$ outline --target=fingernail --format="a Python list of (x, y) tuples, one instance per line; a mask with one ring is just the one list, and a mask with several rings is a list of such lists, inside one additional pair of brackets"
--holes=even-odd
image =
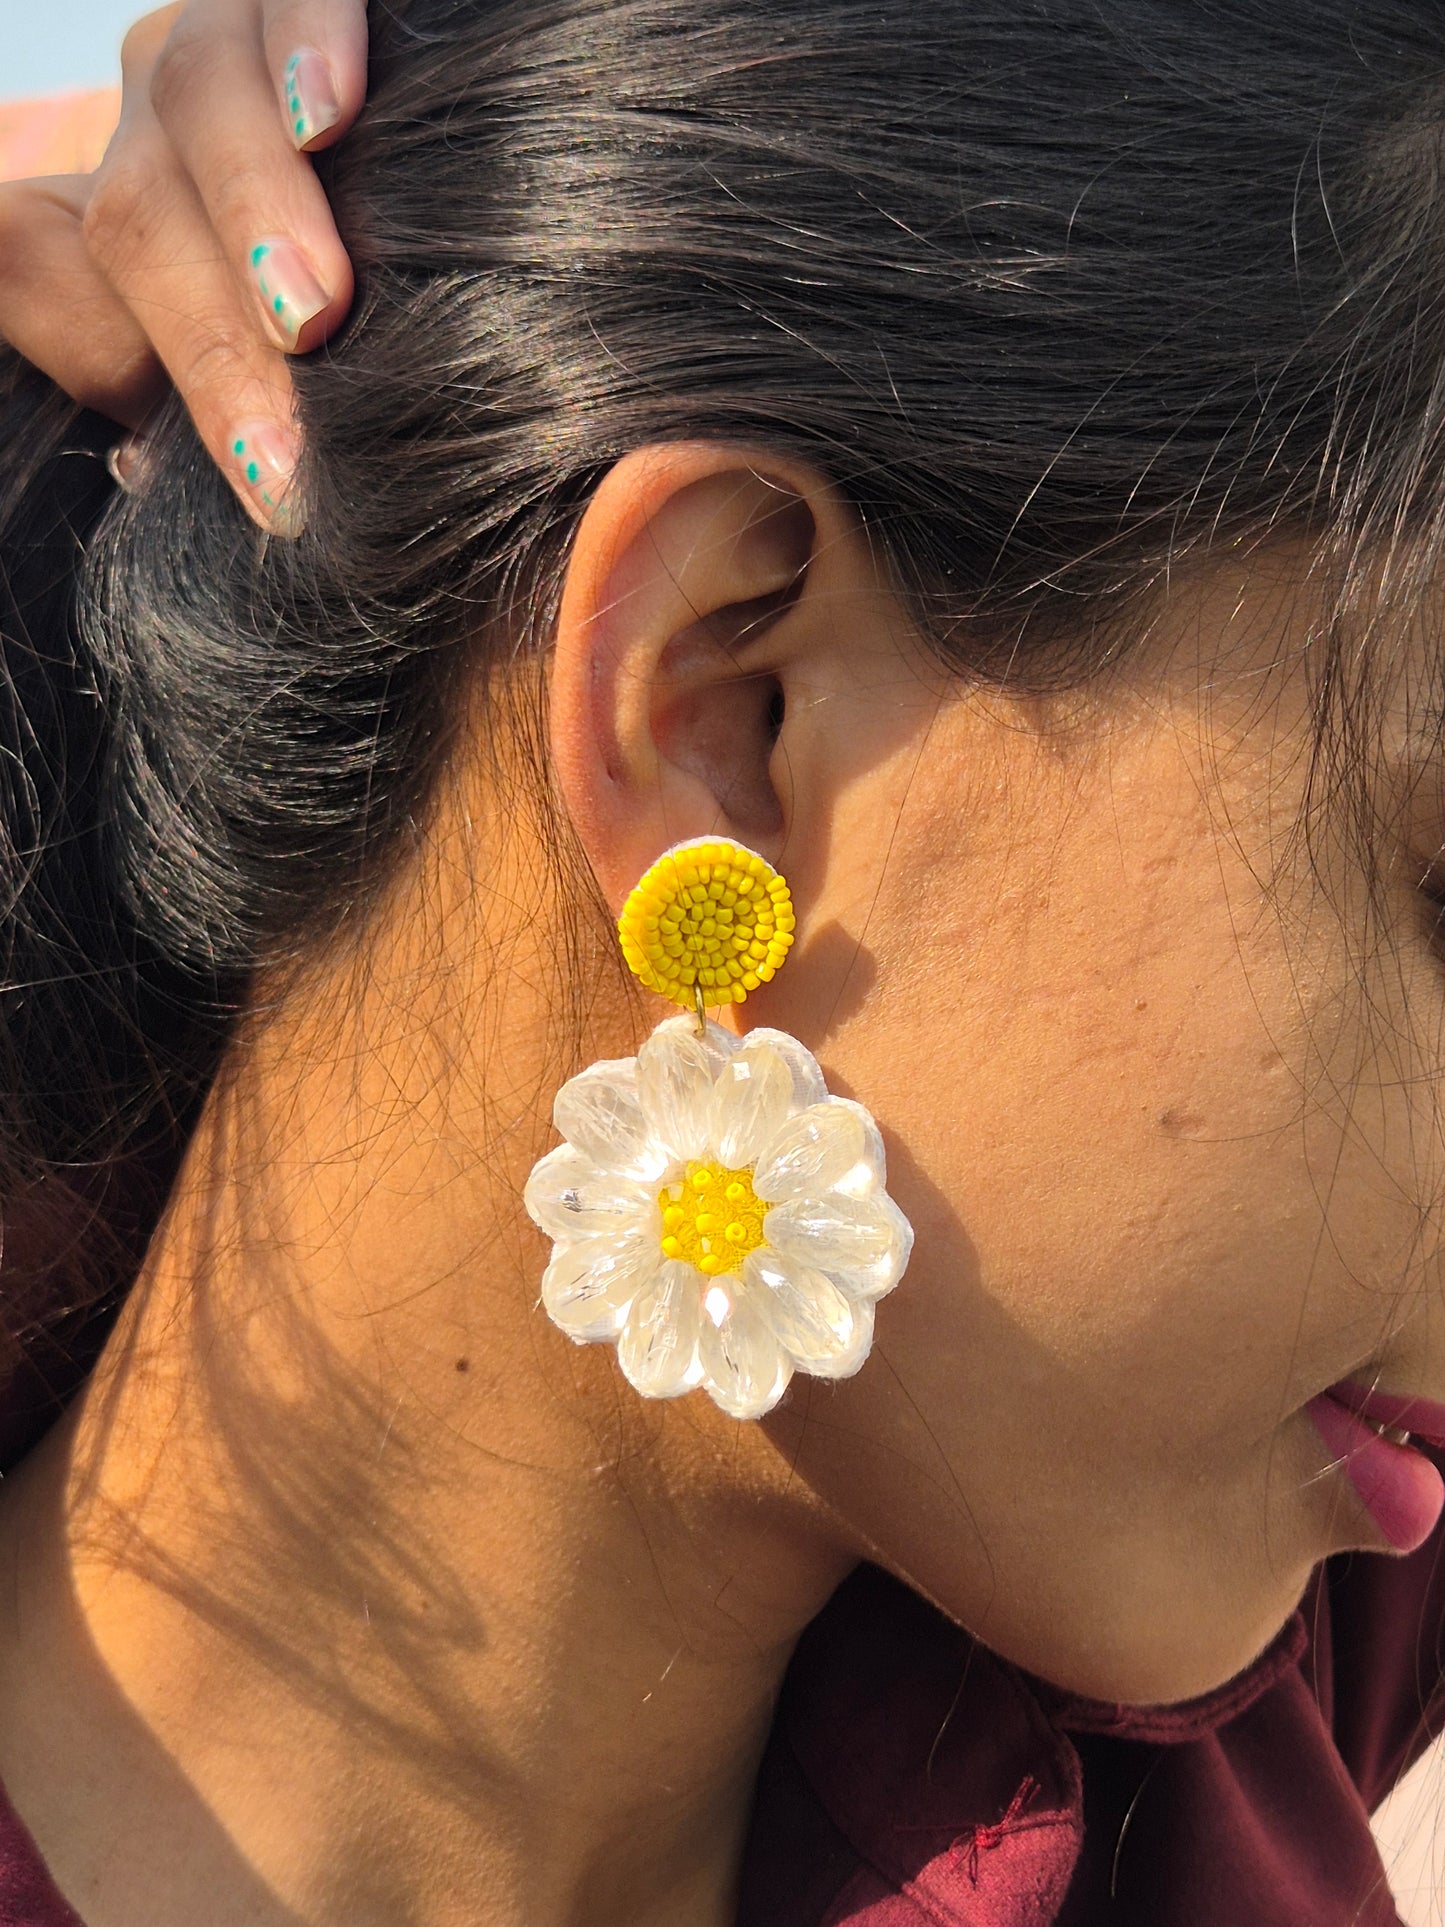
[(291, 135), (297, 147), (301, 148), (337, 122), (340, 112), (334, 80), (328, 63), (323, 55), (311, 48), (302, 48), (292, 55), (284, 71), (285, 96)]
[(292, 536), (299, 533), (304, 521), (298, 504), (294, 499), (293, 482), (299, 452), (286, 432), (273, 422), (249, 422), (236, 427), (230, 443), (236, 477), (261, 522), (277, 535)]
[(145, 444), (141, 437), (133, 433), (128, 434), (108, 451), (106, 465), (114, 481), (126, 493), (132, 492), (138, 484), (146, 451)]
[(249, 264), (267, 325), (281, 347), (294, 350), (302, 326), (327, 306), (329, 298), (318, 282), (305, 256), (295, 244), (283, 238), (259, 241), (250, 249)]

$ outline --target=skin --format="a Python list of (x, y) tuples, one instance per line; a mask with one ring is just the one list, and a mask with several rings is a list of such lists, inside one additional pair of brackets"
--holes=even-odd
[[(0, 1776), (89, 1926), (726, 1923), (756, 1763), (792, 1642), (857, 1557), (878, 1559), (1011, 1659), (1080, 1692), (1146, 1702), (1199, 1693), (1249, 1663), (1292, 1608), (1316, 1559), (1381, 1541), (1301, 1409), (1341, 1376), (1445, 1399), (1438, 1307), (1440, 966), (1419, 881), (1445, 836), (1436, 768), (1409, 760), (1410, 690), (1425, 644), (1407, 636), (1371, 770), (1385, 892), (1372, 921), (1358, 851), (1327, 835), (1317, 880), (1299, 843), (1311, 604), (1304, 555), (1286, 548), (1179, 572), (1146, 648), (1085, 700), (1009, 701), (938, 675), (829, 490), (757, 449), (634, 455), (604, 483), (579, 533), (547, 689), (558, 821), (532, 808), (521, 750), (459, 756), (420, 857), (355, 949), (261, 986), (128, 1311), (87, 1395), (0, 1492)], [(761, 1426), (729, 1422), (701, 1396), (649, 1407), (628, 1391), (607, 1348), (572, 1348), (534, 1306), (546, 1246), (517, 1206), (558, 1083), (585, 1060), (631, 1052), (660, 1014), (621, 990), (605, 914), (576, 934), (579, 892), (556, 883), (559, 833), (610, 911), (668, 842), (729, 829), (786, 870), (801, 919), (785, 973), (739, 1015), (802, 1036), (839, 1090), (875, 1111), (917, 1247), (856, 1380), (795, 1387)], [(259, 237), (291, 239), (328, 297), (291, 348), (315, 347), (346, 313), (351, 270), (284, 108), (286, 62), (307, 45), (330, 63), (338, 118), (303, 147), (340, 138), (363, 97), (366, 30), (357, 0), (194, 0), (148, 17), (126, 43), (126, 117), (98, 176), (0, 187), (0, 332), (79, 397), (139, 429), (170, 381), (255, 519), (273, 519), (232, 458), (238, 424), (289, 434), (290, 378), (246, 267)], [(559, 955), (576, 956), (588, 1021), (570, 1035)]]
[[(299, 450), (288, 356), (314, 349), (337, 329), (352, 302), (353, 272), (309, 157), (336, 143), (353, 123), (366, 91), (367, 30), (363, 0), (179, 0), (139, 18), (121, 47), (124, 106), (101, 165), (92, 173), (0, 183), (0, 336), (79, 400), (134, 432), (120, 442), (120, 472), (132, 474), (143, 461), (145, 426), (173, 387), (249, 516), (278, 535), (293, 532), (295, 521), (283, 511), (285, 487)], [(278, 284), (308, 294), (302, 326), (277, 333), (274, 304)], [(297, 126), (290, 81), (303, 71), (310, 110)], [(273, 272), (265, 293), (253, 268), (257, 246), (269, 247)], [(278, 246), (288, 254), (284, 283), (277, 283)], [(265, 472), (248, 473), (259, 455)]]
[[(549, 758), (561, 824), (528, 798), (524, 759), (504, 728), (492, 757), (469, 722), (419, 853), (354, 949), (266, 983), (211, 1101), (142, 1279), (88, 1393), (0, 1492), (0, 1776), (88, 1927), (348, 1927), (728, 1923), (754, 1772), (792, 1644), (857, 1558), (879, 1560), (1008, 1657), (1074, 1690), (1141, 1703), (1193, 1696), (1247, 1665), (1291, 1612), (1316, 1560), (1381, 1541), (1301, 1407), (1342, 1376), (1445, 1398), (1437, 1260), (1439, 969), (1416, 884), (1443, 836), (1427, 785), (1405, 807), (1406, 684), (1387, 703), (1375, 780), (1388, 819), (1389, 945), (1367, 921), (1363, 870), (1345, 838), (1325, 839), (1317, 882), (1297, 841), (1311, 604), (1289, 549), (1180, 574), (1144, 648), (1087, 696), (1042, 703), (973, 689), (933, 668), (850, 516), (818, 476), (755, 451), (700, 444), (636, 452), (606, 478), (580, 524), (547, 678)], [(917, 1247), (859, 1376), (834, 1386), (802, 1379), (765, 1422), (729, 1421), (701, 1394), (647, 1404), (624, 1385), (609, 1347), (573, 1347), (535, 1307), (547, 1247), (518, 1204), (559, 1081), (586, 1060), (632, 1052), (665, 1009), (626, 990), (607, 926), (556, 852), (575, 847), (608, 913), (668, 843), (721, 829), (782, 866), (799, 908), (799, 939), (782, 974), (735, 1016), (792, 1030), (878, 1119)], [(577, 1036), (562, 1015), (567, 953), (587, 994)]]

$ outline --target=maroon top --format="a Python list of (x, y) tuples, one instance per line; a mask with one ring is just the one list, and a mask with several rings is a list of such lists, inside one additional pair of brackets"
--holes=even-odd
[[(1066, 1694), (1000, 1660), (879, 1570), (860, 1569), (804, 1634), (791, 1665), (761, 1774), (738, 1927), (1262, 1927), (1401, 1927), (1367, 1817), (1445, 1723), (1445, 1522), (1414, 1555), (1339, 1554), (1315, 1569), (1301, 1605), (1269, 1648), (1233, 1682), (1190, 1702), (1159, 1708), (1118, 1707)], [(1420, 1446), (1445, 1471), (1445, 1453)]]
[[(860, 1568), (806, 1631), (789, 1670), (760, 1779), (744, 1870), (739, 1927), (1198, 1927), (1399, 1927), (1367, 1816), (1445, 1722), (1445, 1527), (1409, 1558), (1342, 1554), (1317, 1567), (1300, 1608), (1265, 1653), (1231, 1683), (1194, 1701), (1158, 1709), (1122, 1708), (1064, 1694), (998, 1659), (877, 1568)], [(24, 1828), (0, 1797), (0, 1927), (84, 1927), (51, 1883)]]

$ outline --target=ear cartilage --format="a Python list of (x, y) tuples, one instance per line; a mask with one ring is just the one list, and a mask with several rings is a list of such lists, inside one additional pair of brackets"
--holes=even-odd
[(562, 1086), (554, 1102), (554, 1122), (564, 1142), (536, 1163), (524, 1192), (527, 1211), (554, 1243), (539, 1297), (552, 1322), (578, 1343), (613, 1343), (625, 1378), (646, 1399), (669, 1399), (702, 1388), (723, 1411), (738, 1419), (758, 1419), (779, 1403), (795, 1371), (830, 1380), (854, 1375), (871, 1350), (875, 1302), (894, 1288), (906, 1267), (913, 1240), (911, 1225), (887, 1193), (884, 1151), (877, 1125), (861, 1104), (829, 1094), (818, 1061), (796, 1037), (761, 1027), (740, 1038), (705, 1016), (705, 1007), (739, 1002), (774, 976), (794, 943), (795, 917), (786, 881), (761, 856), (728, 839), (707, 837), (676, 845), (654, 862), (627, 900), (617, 929), (626, 961), (642, 982), (692, 1013), (664, 1019), (631, 1058), (597, 1062)]

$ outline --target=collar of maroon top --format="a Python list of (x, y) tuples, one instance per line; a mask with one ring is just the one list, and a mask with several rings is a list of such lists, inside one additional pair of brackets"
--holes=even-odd
[(794, 1659), (781, 1713), (789, 1746), (834, 1826), (887, 1884), (916, 1902), (919, 1918), (947, 1927), (1006, 1922), (1012, 1927), (1043, 1927), (1056, 1918), (1078, 1858), (1083, 1826), (1082, 1770), (1068, 1731), (1169, 1744), (1198, 1738), (1242, 1713), (1302, 1657), (1309, 1636), (1299, 1610), (1255, 1663), (1227, 1684), (1194, 1700), (1156, 1708), (1109, 1704), (1060, 1691), (997, 1658), (876, 1567), (862, 1567), (803, 1636)]

